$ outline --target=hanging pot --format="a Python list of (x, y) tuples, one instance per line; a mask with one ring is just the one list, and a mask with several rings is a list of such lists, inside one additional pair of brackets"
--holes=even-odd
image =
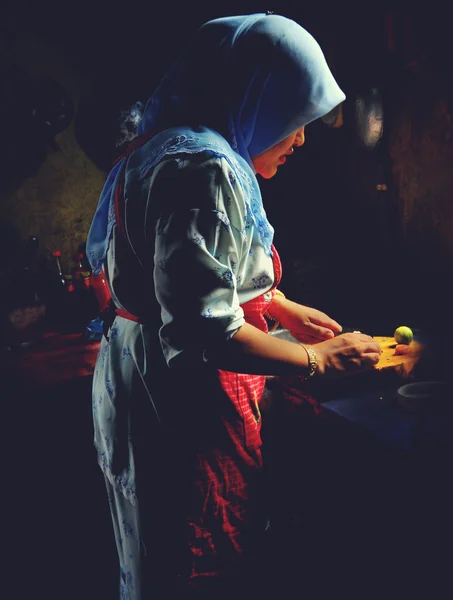
[(370, 87), (357, 93), (354, 98), (354, 126), (356, 134), (356, 138), (360, 146), (370, 150), (376, 147), (383, 135), (384, 120), (382, 97), (378, 87)]

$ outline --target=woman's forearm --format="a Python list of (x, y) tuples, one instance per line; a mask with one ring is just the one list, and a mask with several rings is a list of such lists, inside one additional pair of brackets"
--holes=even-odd
[(282, 317), (287, 310), (289, 305), (294, 305), (295, 303), (283, 296), (275, 294), (273, 298), (267, 311), (271, 317), (277, 321), (281, 321)]
[(289, 374), (305, 376), (308, 372), (309, 364), (307, 352), (302, 345), (287, 341), (267, 334), (249, 324), (245, 323), (238, 330), (230, 340), (211, 349), (207, 352), (208, 360), (218, 368), (233, 372), (268, 375), (282, 375)]

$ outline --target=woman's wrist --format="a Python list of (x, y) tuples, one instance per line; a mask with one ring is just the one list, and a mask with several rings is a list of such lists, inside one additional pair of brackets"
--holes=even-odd
[(228, 371), (243, 373), (259, 374), (271, 376), (298, 375), (304, 377), (308, 374), (310, 366), (307, 352), (298, 344), (282, 339), (277, 336), (270, 336), (246, 322), (237, 331), (229, 341), (210, 348), (208, 357), (211, 364), (217, 368)]
[(281, 308), (287, 300), (283, 292), (275, 288), (272, 293), (273, 295), (267, 310), (264, 314), (265, 317), (269, 319), (278, 323), (280, 319)]
[(318, 370), (318, 357), (316, 352), (313, 347), (305, 344), (300, 343), (300, 344), (307, 354), (308, 358), (308, 367), (304, 376), (304, 380), (308, 380), (312, 378), (317, 374)]

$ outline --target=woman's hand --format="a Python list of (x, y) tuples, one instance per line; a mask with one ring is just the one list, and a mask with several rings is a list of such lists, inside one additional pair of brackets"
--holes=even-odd
[(372, 337), (365, 334), (357, 333), (346, 333), (329, 340), (317, 344), (314, 349), (316, 353), (318, 362), (317, 375), (330, 379), (334, 379), (354, 374), (371, 369), (379, 360), (381, 354), (381, 350), (379, 345)]
[(274, 296), (269, 313), (279, 321), (282, 327), (289, 330), (294, 338), (303, 343), (312, 344), (316, 344), (325, 340), (329, 340), (342, 331), (341, 325), (324, 313), (314, 308), (298, 304), (280, 296)]

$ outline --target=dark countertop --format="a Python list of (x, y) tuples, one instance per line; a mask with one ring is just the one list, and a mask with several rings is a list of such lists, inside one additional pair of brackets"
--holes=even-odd
[[(281, 386), (289, 397), (293, 394), (292, 400), (298, 405), (305, 404), (313, 414), (322, 415), (324, 419), (333, 416), (348, 423), (391, 449), (403, 452), (409, 452), (423, 446), (434, 448), (447, 441), (451, 433), (451, 405), (453, 405), (453, 387), (450, 387), (444, 402), (431, 407), (426, 402), (421, 411), (412, 411), (400, 405), (397, 399), (398, 388), (410, 382), (435, 380), (439, 378), (433, 366), (429, 340), (422, 334), (418, 334), (426, 348), (423, 359), (409, 376), (405, 377), (393, 372), (372, 372), (332, 383), (321, 382), (307, 385), (296, 378), (281, 379)], [(280, 330), (273, 334), (289, 341), (297, 342), (287, 330)]]
[(369, 433), (383, 443), (401, 451), (408, 452), (422, 446), (433, 448), (452, 433), (447, 410), (430, 411), (428, 406), (426, 410), (411, 411), (401, 406), (397, 400), (397, 386), (389, 389), (377, 389), (370, 391), (360, 392), (355, 395), (345, 395), (323, 403), (323, 408), (332, 412)]
[[(303, 569), (306, 584), (314, 598), (331, 598), (340, 588), (354, 598), (390, 597), (407, 598), (419, 595), (424, 585), (427, 597), (443, 598), (449, 582), (449, 564), (445, 548), (449, 547), (452, 496), (449, 478), (451, 450), (451, 400), (433, 410), (411, 412), (396, 402), (396, 390), (408, 381), (394, 374), (372, 373), (327, 385), (308, 385), (295, 378), (271, 378), (267, 385), (272, 398), (269, 411), (274, 413), (275, 419), (263, 419), (264, 438), (270, 447), (266, 457), (270, 463), (272, 516), (270, 529), (276, 550), (274, 561), (291, 590), (299, 586), (298, 573)], [(429, 365), (414, 372), (412, 381), (437, 379)]]
[[(325, 418), (330, 415), (345, 421), (395, 450), (409, 453), (421, 444), (434, 446), (451, 433), (450, 413), (446, 410), (412, 412), (397, 403), (396, 394), (399, 387), (408, 381), (392, 374), (371, 374), (350, 379), (346, 382), (308, 387), (299, 384), (299, 378), (281, 380), (287, 393), (302, 396), (296, 403), (305, 404), (313, 414), (323, 413)], [(39, 392), (51, 387), (92, 375), (100, 343), (89, 339), (83, 333), (55, 331), (48, 331), (30, 346), (4, 353), (0, 362), (0, 374), (4, 382), (13, 386), (17, 384)], [(280, 331), (279, 336), (294, 341), (287, 331)]]

